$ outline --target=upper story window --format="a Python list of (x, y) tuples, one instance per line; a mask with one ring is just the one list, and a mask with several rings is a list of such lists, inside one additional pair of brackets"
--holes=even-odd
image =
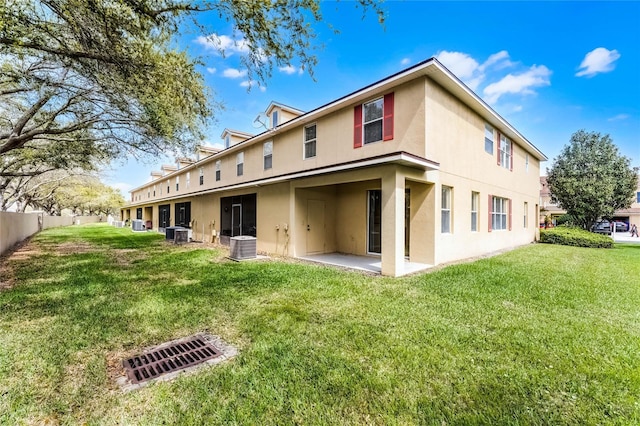
[(494, 137), (494, 131), (493, 127), (487, 124), (485, 124), (485, 135), (484, 139), (485, 143), (485, 151), (489, 154), (493, 155)]
[(216, 181), (220, 181), (221, 177), (221, 160), (217, 160), (215, 164), (215, 179)]
[(271, 169), (272, 167), (273, 144), (273, 141), (269, 141), (264, 143), (263, 148), (263, 156), (264, 170)]
[(498, 164), (503, 167), (507, 169), (512, 170), (512, 142), (502, 134), (500, 136), (500, 143), (498, 157)]
[(529, 153), (525, 154), (525, 170), (528, 174), (529, 168), (529, 154), (527, 154)]
[(154, 185), (153, 188), (153, 195), (155, 198), (156, 194), (156, 185)]
[(176, 191), (179, 191), (179, 176), (177, 176), (176, 179)]
[(241, 152), (237, 154), (236, 162), (237, 170), (237, 176), (242, 176), (243, 174), (244, 152)]
[(639, 203), (640, 203), (640, 191), (638, 192), (637, 193), (637, 197), (636, 202)]
[(277, 127), (279, 123), (279, 119), (278, 112), (277, 110), (274, 110), (271, 115), (271, 120), (272, 126), (270, 127), (274, 128)]
[(490, 196), (490, 230), (504, 230), (511, 229), (511, 200), (506, 198)]
[(383, 122), (383, 98), (381, 98), (363, 105), (363, 111), (364, 115), (363, 119), (364, 133), (364, 144), (380, 141), (382, 140)]
[(451, 224), (452, 220), (451, 216), (452, 194), (452, 187), (442, 186), (441, 209), (441, 233), (451, 233)]
[(150, 198), (150, 191), (148, 188), (147, 198)]
[(199, 169), (199, 185), (203, 185), (204, 183), (204, 169), (205, 168), (201, 167)]
[(190, 185), (190, 172), (187, 172), (186, 177), (186, 188), (189, 189)]
[(381, 141), (393, 140), (394, 136), (394, 93), (389, 93), (383, 97), (354, 107), (354, 148), (362, 147), (365, 144)]
[(224, 144), (225, 149), (228, 148), (229, 148), (230, 144), (230, 136), (228, 133), (225, 137)]
[(316, 155), (316, 124), (315, 124), (304, 127), (304, 159), (315, 157)]
[(170, 180), (167, 180), (167, 194), (171, 193), (170, 192)]

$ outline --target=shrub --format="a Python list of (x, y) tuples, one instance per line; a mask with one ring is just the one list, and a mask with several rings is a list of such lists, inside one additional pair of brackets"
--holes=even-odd
[(559, 227), (544, 230), (540, 230), (540, 242), (545, 243), (582, 247), (601, 248), (613, 248), (613, 241), (610, 237), (594, 233), (578, 228), (561, 226)]
[(577, 225), (578, 221), (572, 215), (568, 214), (564, 214), (556, 219), (556, 222), (557, 226), (565, 225), (572, 226)]

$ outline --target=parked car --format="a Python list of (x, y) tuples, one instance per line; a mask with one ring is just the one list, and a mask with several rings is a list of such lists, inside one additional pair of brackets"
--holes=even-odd
[(612, 231), (612, 223), (615, 224), (615, 232), (629, 232), (629, 226), (625, 222), (615, 221), (611, 223), (608, 221), (604, 220), (598, 222), (592, 227), (591, 231), (593, 232), (605, 234), (610, 235)]
[(600, 221), (598, 222), (592, 226), (591, 231), (597, 233), (609, 235), (611, 234), (611, 224), (607, 221)]
[(615, 221), (615, 231), (618, 232), (628, 232), (629, 230), (629, 226), (625, 222)]

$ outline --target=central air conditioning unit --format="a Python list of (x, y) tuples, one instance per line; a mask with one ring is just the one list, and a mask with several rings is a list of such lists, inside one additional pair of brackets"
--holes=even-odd
[(145, 230), (144, 226), (144, 222), (145, 221), (136, 219), (132, 221), (132, 230), (135, 231), (143, 231)]
[(188, 242), (188, 238), (189, 232), (190, 230), (183, 228), (179, 228), (181, 229), (175, 229), (174, 232), (174, 244), (184, 244)]
[(230, 238), (230, 258), (237, 261), (249, 259), (255, 259), (257, 256), (257, 246), (256, 244), (257, 240), (255, 237), (247, 236), (237, 236)]
[(179, 229), (183, 229), (183, 227), (177, 226), (170, 226), (165, 228), (164, 227), (165, 236), (166, 240), (174, 240), (175, 238), (175, 231)]

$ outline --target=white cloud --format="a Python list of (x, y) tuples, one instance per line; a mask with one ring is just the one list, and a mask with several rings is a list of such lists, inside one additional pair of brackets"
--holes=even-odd
[(303, 69), (289, 65), (282, 67), (278, 67), (279, 70), (284, 73), (290, 75), (297, 73), (299, 75), (303, 73)]
[(579, 67), (580, 71), (575, 74), (577, 76), (583, 76), (592, 77), (599, 73), (611, 72), (615, 67), (614, 62), (621, 56), (617, 50), (609, 50), (603, 47), (599, 47), (588, 53), (586, 55)]
[(215, 74), (217, 70), (216, 68), (211, 67), (207, 67), (206, 70), (208, 72), (211, 74)]
[(509, 59), (509, 53), (504, 50), (491, 55), (485, 62), (481, 64), (469, 55), (462, 52), (455, 52), (441, 51), (436, 55), (436, 59), (443, 63), (447, 68), (473, 90), (476, 91), (481, 83), (486, 79), (486, 72), (490, 69), (501, 69), (514, 65)]
[(535, 65), (525, 72), (515, 75), (510, 73), (497, 82), (490, 84), (483, 89), (485, 100), (490, 103), (495, 103), (503, 95), (508, 93), (515, 94), (535, 94), (533, 88), (538, 87), (547, 86), (551, 84), (549, 79), (551, 72), (546, 66), (542, 65), (539, 66)]
[(244, 81), (240, 83), (240, 86), (243, 87), (250, 88), (255, 87), (257, 86), (261, 92), (266, 92), (266, 87), (259, 84), (257, 81), (253, 80), (251, 81)]
[(455, 52), (441, 51), (435, 57), (460, 79), (465, 80), (470, 78), (475, 74), (479, 67), (479, 63), (468, 54), (460, 52)]
[(241, 78), (246, 76), (248, 71), (244, 70), (240, 70), (232, 68), (228, 68), (223, 71), (223, 76), (229, 78)]
[(609, 122), (625, 120), (629, 118), (631, 116), (628, 114), (619, 114), (615, 116), (608, 119)]
[(226, 55), (230, 55), (234, 53), (247, 53), (251, 50), (245, 39), (236, 40), (229, 36), (223, 35), (212, 34), (208, 36), (200, 36), (195, 39), (195, 42), (201, 45), (207, 49), (217, 51), (215, 52), (223, 51)]
[(403, 58), (401, 61), (401, 65), (408, 65), (410, 63), (410, 59), (408, 58)]
[(491, 55), (479, 68), (483, 73), (486, 69), (495, 65), (496, 66), (492, 68), (501, 69), (514, 65), (509, 59), (509, 55), (507, 51), (504, 50)]

